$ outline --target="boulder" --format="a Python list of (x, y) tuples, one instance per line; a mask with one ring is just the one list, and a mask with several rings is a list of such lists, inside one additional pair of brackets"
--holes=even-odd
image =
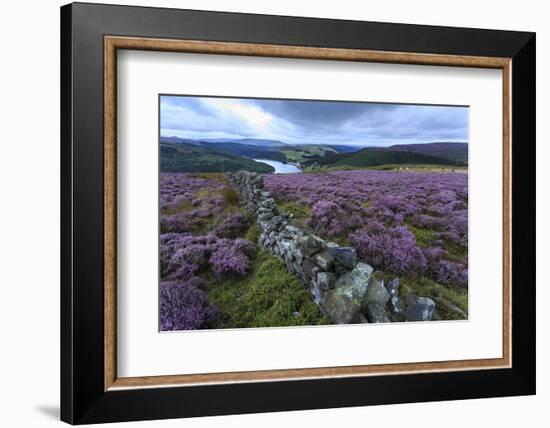
[(323, 303), (323, 307), (328, 316), (332, 319), (332, 321), (338, 324), (349, 324), (357, 321), (359, 316), (360, 304), (355, 299), (351, 298), (335, 289), (331, 289), (324, 294)]
[(310, 294), (312, 295), (316, 304), (320, 305), (323, 299), (325, 292), (325, 291), (320, 289), (317, 282), (314, 280), (310, 280), (309, 287)]
[(289, 254), (291, 251), (291, 241), (290, 241), (286, 239), (279, 239), (278, 242), (278, 246), (281, 253), (285, 254)]
[(334, 260), (334, 259), (328, 251), (323, 251), (321, 252), (316, 254), (313, 258), (313, 260), (317, 266), (319, 266), (322, 270), (326, 271), (330, 270), (333, 264)]
[(391, 297), (400, 295), (399, 294), (400, 281), (398, 277), (387, 283), (386, 287)]
[(405, 305), (403, 301), (399, 295), (400, 281), (398, 277), (387, 283), (386, 288), (390, 294), (389, 306), (391, 317), (392, 322), (400, 322), (405, 321)]
[(328, 250), (335, 260), (344, 266), (350, 269), (354, 268), (357, 262), (357, 257), (356, 250), (351, 247), (342, 247), (332, 244), (334, 245), (327, 245)]
[(284, 232), (286, 236), (290, 236), (292, 237), (296, 236), (300, 234), (300, 230), (296, 227), (291, 225), (286, 225), (284, 229)]
[(377, 304), (383, 307), (387, 304), (390, 299), (390, 295), (384, 286), (384, 282), (372, 278), (366, 292), (365, 299), (366, 304)]
[(323, 244), (322, 240), (313, 235), (309, 234), (300, 238), (300, 244), (304, 253), (307, 258), (318, 252), (322, 249)]
[(301, 264), (304, 259), (304, 255), (301, 249), (299, 248), (293, 247), (293, 251), (295, 259)]
[(284, 219), (280, 216), (276, 216), (271, 219), (271, 223), (276, 226), (280, 224), (283, 220)]
[(296, 260), (295, 259), (292, 263), (293, 268), (293, 272), (300, 276), (300, 278), (303, 274), (303, 271), (300, 263)]
[(305, 274), (310, 278), (315, 278), (318, 272), (319, 272), (319, 268), (311, 261), (307, 259), (303, 261), (302, 265), (302, 269)]
[(335, 288), (339, 294), (347, 296), (350, 299), (356, 302), (360, 307), (364, 305), (366, 296), (373, 270), (371, 266), (365, 263), (357, 263), (354, 269), (343, 275), (336, 281)]
[(335, 287), (336, 279), (335, 277), (332, 273), (328, 272), (319, 272), (317, 275), (317, 283), (320, 289), (326, 291)]
[(366, 309), (368, 321), (371, 323), (387, 323), (392, 321), (388, 316), (385, 306), (378, 303), (367, 303), (367, 309)]
[(258, 220), (262, 221), (266, 221), (266, 222), (273, 218), (273, 214), (271, 211), (267, 210), (265, 210), (265, 212), (260, 213), (258, 216)]
[(358, 322), (362, 324), (367, 323), (369, 322), (367, 318), (364, 314), (360, 313), (358, 317)]
[(391, 317), (392, 322), (401, 322), (405, 321), (405, 314), (406, 308), (404, 303), (402, 299), (398, 296), (391, 296), (389, 306)]
[(420, 297), (413, 294), (409, 293), (406, 298), (406, 308), (405, 317), (406, 321), (428, 321), (432, 320), (435, 308), (435, 303), (432, 299), (425, 297)]

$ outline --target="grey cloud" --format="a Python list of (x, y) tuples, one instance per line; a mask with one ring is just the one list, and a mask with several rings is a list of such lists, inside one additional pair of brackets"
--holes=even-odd
[(462, 107), (344, 102), (253, 99), (232, 99), (240, 105), (257, 109), (270, 117), (269, 126), (261, 128), (220, 108), (214, 108), (201, 97), (174, 97), (162, 97), (161, 104), (161, 132), (165, 135), (171, 134), (191, 138), (230, 138), (248, 137), (277, 139), (294, 144), (307, 143), (383, 145), (439, 141), (468, 141), (468, 108)]

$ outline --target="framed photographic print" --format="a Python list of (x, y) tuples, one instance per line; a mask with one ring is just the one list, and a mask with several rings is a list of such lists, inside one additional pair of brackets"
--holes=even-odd
[(75, 3), (61, 8), (62, 248), (61, 354), (62, 420), (75, 424), (535, 394), (535, 35), (531, 33)]

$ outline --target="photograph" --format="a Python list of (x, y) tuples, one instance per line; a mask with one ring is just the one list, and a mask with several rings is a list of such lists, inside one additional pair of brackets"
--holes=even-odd
[(468, 106), (427, 105), (319, 100), (270, 99), (160, 94), (159, 99), (160, 188), (159, 287), (159, 331), (168, 331), (428, 321), (468, 320)]
[[(8, 88), (15, 96), (9, 107), (22, 120), (8, 140), (8, 184), (21, 177), (27, 185), (5, 212), (26, 221), (4, 221), (14, 238), (13, 285), (35, 272), (34, 287), (3, 287), (42, 295), (9, 297), (10, 319), (24, 322), (6, 331), (21, 343), (56, 345), (49, 359), (24, 367), (7, 363), (14, 375), (9, 389), (26, 388), (19, 373), (48, 380), (19, 405), (7, 417), (33, 427), (46, 420), (77, 425), (120, 422), (179, 423), (178, 418), (242, 426), (239, 418), (251, 419), (250, 426), (312, 425), (327, 426), (365, 419), (387, 425), (390, 406), (392, 423), (426, 423), (426, 415), (448, 422), (449, 406), (460, 405), (452, 414), (456, 427), (474, 423), (480, 414), (499, 415), (505, 426), (516, 426), (522, 414), (540, 415), (540, 369), (537, 374), (540, 305), (537, 248), (545, 240), (536, 220), (548, 218), (539, 212), (537, 177), (548, 145), (537, 144), (537, 73), (543, 14), (510, 6), (507, 11), (435, 8), (431, 5), (346, 7), (340, 3), (311, 12), (297, 2), (272, 6), (167, 4), (72, 3), (27, 15), (40, 31), (39, 44), (51, 36), (53, 49), (20, 50), (36, 39), (34, 34), (6, 47), (24, 52)], [(38, 224), (45, 245), (37, 252), (28, 245), (21, 233)], [(40, 79), (30, 79), (25, 71), (52, 62)], [(45, 274), (53, 268), (59, 291), (44, 287)], [(34, 331), (40, 318), (38, 340), (21, 340), (21, 331)], [(40, 136), (22, 141), (20, 135), (31, 123)], [(30, 302), (32, 317), (21, 317), (22, 301)], [(22, 97), (21, 88), (30, 87), (36, 96)], [(50, 202), (55, 209), (47, 220), (44, 207)], [(45, 143), (60, 139), (58, 150)], [(10, 147), (23, 154), (10, 156)]]

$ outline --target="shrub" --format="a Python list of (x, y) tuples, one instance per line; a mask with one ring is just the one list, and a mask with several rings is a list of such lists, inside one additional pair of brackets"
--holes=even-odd
[(165, 281), (160, 284), (160, 331), (183, 330), (189, 330), (202, 328), (216, 316), (216, 308), (208, 304), (205, 292), (199, 288), (201, 281), (197, 278), (193, 278), (186, 281)]
[(441, 260), (437, 266), (434, 270), (435, 278), (440, 283), (448, 285), (467, 286), (468, 282), (468, 271), (465, 266), (459, 263), (452, 262), (445, 260)]
[(427, 268), (427, 262), (421, 250), (416, 244), (414, 236), (406, 227), (398, 226), (399, 227), (384, 230), (383, 232), (373, 232), (367, 228), (358, 231), (350, 235), (350, 241), (356, 248), (359, 256), (374, 266), (396, 274), (407, 274), (411, 276), (418, 276), (424, 274)]
[(237, 239), (235, 240), (224, 240), (218, 241), (216, 250), (213, 253), (210, 259), (210, 263), (217, 274), (222, 274), (231, 273), (243, 276), (247, 274), (249, 269), (249, 257), (253, 255), (255, 250), (255, 245), (249, 241), (242, 239)]
[(249, 219), (240, 211), (235, 211), (237, 212), (226, 213), (221, 216), (218, 220), (212, 231), (213, 234), (221, 238), (236, 238), (241, 235), (247, 230), (250, 223)]

